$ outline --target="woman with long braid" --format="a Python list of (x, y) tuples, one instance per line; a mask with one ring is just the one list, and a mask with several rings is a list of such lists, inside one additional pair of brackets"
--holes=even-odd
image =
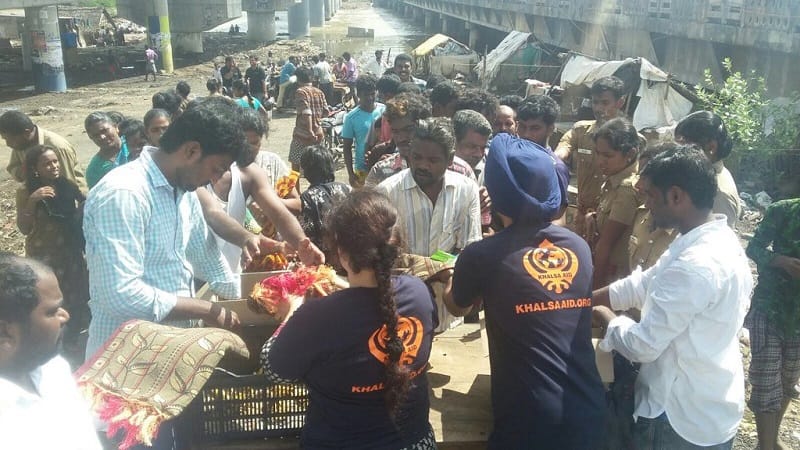
[(428, 419), (429, 412), (428, 383), (424, 372), (429, 358), (435, 321), (435, 312), (430, 292), (423, 282), (412, 276), (391, 276), (391, 270), (400, 251), (397, 224), (397, 213), (386, 197), (371, 190), (355, 191), (328, 216), (329, 248), (337, 254), (341, 265), (347, 273), (349, 287), (320, 299), (294, 301), (277, 314), (283, 318), (282, 324), (264, 346), (262, 360), (266, 375), (273, 381), (303, 380), (311, 393), (300, 445), (305, 449), (330, 448), (403, 450), (424, 450), (437, 448)]

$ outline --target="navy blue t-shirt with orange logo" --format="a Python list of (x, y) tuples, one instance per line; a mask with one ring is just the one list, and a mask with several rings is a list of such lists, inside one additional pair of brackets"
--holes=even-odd
[(603, 434), (604, 391), (596, 365), (591, 339), (591, 287), (593, 268), (590, 250), (584, 240), (565, 228), (549, 224), (536, 226), (513, 225), (497, 234), (468, 246), (457, 259), (453, 281), (454, 303), (466, 308), (477, 298), (483, 298), (489, 342), (494, 428), (489, 440), (489, 449), (588, 448)]
[(303, 448), (380, 449), (393, 450), (408, 447), (425, 437), (430, 430), (428, 384), (425, 372), (430, 354), (435, 320), (435, 306), (428, 288), (420, 279), (407, 275), (392, 278), (399, 319), (397, 329), (405, 348), (400, 361), (412, 375), (411, 386), (403, 407), (392, 423), (385, 405), (385, 361), (387, 357), (385, 346), (386, 329), (380, 314), (377, 288), (349, 288), (332, 294), (322, 299), (307, 302), (296, 311), (276, 337), (268, 353), (268, 368), (281, 378), (302, 380), (308, 385), (310, 400), (301, 439)]

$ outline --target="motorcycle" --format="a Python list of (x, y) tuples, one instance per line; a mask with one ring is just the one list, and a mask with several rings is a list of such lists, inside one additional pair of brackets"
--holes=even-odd
[(337, 162), (343, 158), (343, 148), (342, 150), (343, 141), (341, 137), (341, 131), (343, 127), (344, 119), (348, 112), (347, 108), (344, 105), (340, 104), (331, 109), (326, 117), (321, 120), (321, 125), (323, 129), (324, 137), (323, 143), (334, 156), (334, 161)]

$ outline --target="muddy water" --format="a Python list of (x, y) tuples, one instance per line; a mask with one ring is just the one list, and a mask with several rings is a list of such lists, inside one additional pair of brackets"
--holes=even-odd
[[(383, 49), (385, 59), (391, 50), (391, 60), (396, 55), (403, 52), (409, 52), (428, 37), (430, 33), (426, 33), (421, 24), (396, 15), (393, 11), (381, 8), (374, 8), (367, 2), (353, 2), (352, 6), (345, 4), (346, 8), (341, 9), (336, 15), (321, 28), (311, 28), (311, 35), (309, 39), (320, 45), (326, 54), (339, 56), (346, 51), (351, 53), (362, 66), (374, 57), (375, 50)], [(375, 29), (375, 38), (360, 38), (346, 37), (349, 26)], [(286, 11), (278, 11), (276, 15), (276, 30), (280, 38), (284, 38), (288, 32)], [(232, 24), (238, 24), (242, 33), (247, 32), (247, 17), (244, 11), (243, 16), (209, 31), (226, 32)]]

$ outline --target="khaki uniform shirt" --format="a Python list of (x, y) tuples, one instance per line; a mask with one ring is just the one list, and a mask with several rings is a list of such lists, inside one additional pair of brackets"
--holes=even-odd
[(638, 164), (634, 163), (618, 173), (607, 178), (601, 189), (597, 214), (597, 232), (601, 233), (606, 223), (612, 220), (616, 222), (628, 225), (628, 229), (617, 241), (612, 248), (609, 261), (613, 268), (612, 272), (616, 278), (622, 278), (630, 273), (629, 266), (628, 245), (635, 218), (640, 202), (634, 186), (638, 176)]
[(629, 266), (632, 271), (638, 266), (645, 270), (653, 266), (655, 263), (665, 251), (678, 234), (677, 230), (671, 229), (655, 228), (652, 216), (647, 208), (642, 205), (637, 210), (628, 246), (629, 256)]
[(713, 210), (714, 213), (724, 214), (727, 218), (727, 225), (735, 230), (741, 210), (741, 202), (735, 182), (731, 174), (724, 166), (722, 161), (716, 161), (713, 165), (716, 175), (718, 189), (714, 199)]
[(604, 178), (594, 164), (594, 152), (595, 146), (592, 133), (597, 129), (595, 120), (576, 122), (572, 128), (564, 134), (556, 149), (557, 153), (567, 150), (569, 154), (569, 165), (571, 170), (576, 173), (578, 190), (577, 201), (579, 216), (583, 215), (590, 210), (597, 210), (601, 188)]
[(89, 191), (85, 180), (84, 171), (77, 159), (76, 152), (70, 143), (58, 134), (49, 131), (37, 126), (37, 142), (22, 150), (16, 150), (12, 149), (11, 157), (7, 168), (8, 172), (19, 182), (24, 182), (26, 178), (25, 169), (25, 156), (28, 150), (37, 145), (48, 145), (53, 147), (59, 162), (61, 174), (65, 178), (75, 183), (84, 195)]

